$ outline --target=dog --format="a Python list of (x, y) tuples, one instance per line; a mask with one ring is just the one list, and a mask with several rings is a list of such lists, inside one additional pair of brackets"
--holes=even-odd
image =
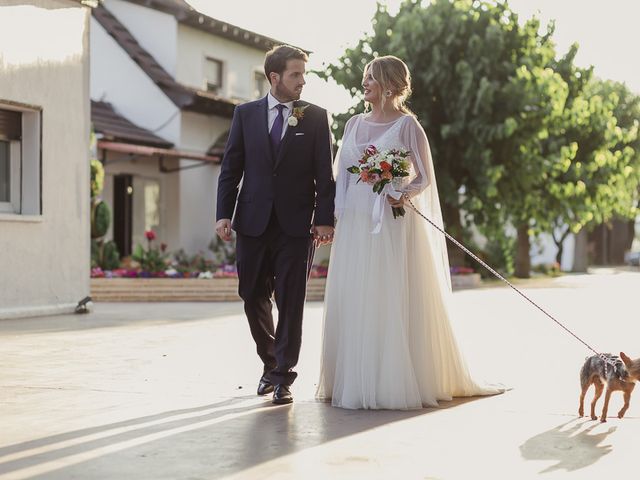
[(599, 356), (595, 355), (587, 358), (580, 371), (581, 391), (579, 406), (579, 417), (584, 416), (584, 398), (587, 391), (592, 384), (595, 386), (595, 394), (591, 404), (591, 419), (596, 421), (595, 406), (603, 391), (605, 384), (607, 388), (600, 421), (607, 422), (607, 414), (610, 398), (612, 393), (619, 390), (624, 392), (624, 405), (618, 413), (618, 417), (622, 419), (629, 406), (631, 394), (635, 387), (635, 382), (640, 380), (640, 359), (633, 360), (621, 351), (619, 356), (604, 354), (613, 364), (609, 363)]

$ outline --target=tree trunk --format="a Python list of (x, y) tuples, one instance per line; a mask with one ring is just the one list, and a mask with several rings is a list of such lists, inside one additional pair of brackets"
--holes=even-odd
[(572, 270), (573, 272), (582, 273), (586, 273), (588, 268), (588, 235), (586, 229), (581, 229), (575, 236), (574, 260)]
[(558, 250), (556, 256), (556, 261), (561, 267), (562, 262), (562, 258), (564, 246), (564, 242), (568, 236), (570, 232), (569, 227), (560, 235), (560, 239), (556, 238), (555, 231), (552, 233), (552, 237), (555, 244)]
[[(460, 212), (458, 206), (443, 204), (443, 219), (446, 231), (458, 241), (464, 244), (463, 233), (463, 229), (461, 221)], [(447, 242), (449, 262), (451, 266), (461, 266), (465, 264), (465, 253), (457, 247), (449, 242)]]
[(530, 278), (531, 263), (530, 258), (530, 249), (531, 247), (528, 232), (528, 225), (524, 224), (517, 228), (517, 248), (515, 270), (515, 276), (519, 278)]
[(556, 256), (556, 262), (560, 267), (562, 264), (563, 246), (563, 242), (560, 242), (557, 246), (558, 250)]

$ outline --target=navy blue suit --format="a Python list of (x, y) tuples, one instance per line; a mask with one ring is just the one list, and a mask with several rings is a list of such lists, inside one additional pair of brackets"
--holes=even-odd
[[(302, 319), (308, 274), (313, 255), (312, 226), (333, 226), (335, 185), (332, 173), (332, 145), (326, 109), (304, 102), (294, 102), (294, 108), (307, 105), (296, 126), (289, 125), (277, 151), (273, 151), (269, 137), (267, 115), (268, 101), (264, 98), (236, 107), (218, 181), (216, 220), (233, 218), (233, 228), (237, 234), (237, 259), (239, 279), (239, 291), (264, 370), (274, 384), (292, 384), (297, 374), (291, 370), (297, 364), (301, 342)], [(274, 331), (271, 298), (274, 293), (279, 313), (277, 330)]]

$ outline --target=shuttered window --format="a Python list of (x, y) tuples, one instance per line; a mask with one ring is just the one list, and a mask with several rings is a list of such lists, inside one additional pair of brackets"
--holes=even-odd
[(19, 140), (21, 137), (21, 113), (15, 111), (0, 109), (0, 139), (9, 140)]

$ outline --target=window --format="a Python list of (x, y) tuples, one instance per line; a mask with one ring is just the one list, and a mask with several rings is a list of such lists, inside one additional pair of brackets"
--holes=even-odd
[(10, 143), (4, 140), (0, 140), (0, 202), (7, 203), (11, 201), (11, 170), (9, 150), (10, 148)]
[(205, 90), (216, 93), (222, 88), (222, 74), (223, 66), (221, 61), (208, 57), (207, 56), (205, 60), (204, 75), (204, 86)]
[(0, 213), (20, 213), (20, 145), (22, 125), (22, 117), (20, 113), (15, 111), (0, 109)]
[(14, 104), (12, 106), (0, 104), (0, 214), (16, 214), (37, 215), (41, 214), (40, 201), (41, 196), (40, 177), (40, 111), (26, 108), (22, 109)]
[(259, 98), (265, 96), (269, 90), (270, 86), (263, 72), (255, 71), (254, 74), (254, 98)]

